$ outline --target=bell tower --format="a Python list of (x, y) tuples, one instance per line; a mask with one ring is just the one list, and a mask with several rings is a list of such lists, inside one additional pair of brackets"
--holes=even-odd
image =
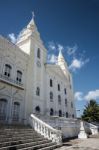
[[(40, 33), (39, 33), (36, 25), (34, 20), (34, 16), (32, 16), (32, 18), (28, 25), (22, 30), (17, 41), (17, 46), (24, 52), (28, 55), (27, 73), (27, 77), (26, 90), (26, 109), (29, 116), (29, 113), (35, 113), (35, 108), (38, 107), (39, 107), (42, 114), (44, 112), (45, 98), (45, 83), (44, 85), (46, 78), (45, 71), (45, 67), (47, 55), (47, 51), (43, 44), (43, 43), (40, 37)], [(36, 90), (40, 89), (39, 90), (39, 91)], [(37, 94), (38, 93), (40, 94)]]

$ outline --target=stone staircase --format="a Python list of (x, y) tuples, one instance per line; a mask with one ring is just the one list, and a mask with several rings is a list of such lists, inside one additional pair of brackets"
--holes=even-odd
[(52, 142), (52, 141), (45, 138), (41, 135), (35, 131), (31, 127), (27, 126), (29, 127), (23, 126), (6, 126), (2, 125), (2, 127), (0, 124), (0, 150), (38, 150), (36, 149), (41, 150), (52, 150), (58, 147), (58, 145), (54, 142)]

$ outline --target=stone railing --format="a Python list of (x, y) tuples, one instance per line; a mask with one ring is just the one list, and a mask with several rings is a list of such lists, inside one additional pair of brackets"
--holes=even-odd
[(96, 125), (91, 124), (93, 123), (84, 122), (85, 130), (91, 129), (90, 130), (92, 134), (92, 135), (97, 134), (99, 133), (98, 130), (98, 126)]
[(20, 88), (24, 89), (23, 86), (23, 84), (22, 83), (12, 79), (2, 74), (0, 74), (0, 80), (7, 83)]
[(30, 124), (34, 129), (36, 131), (42, 135), (46, 138), (50, 140), (52, 140), (52, 142), (56, 142), (57, 144), (61, 144), (62, 142), (62, 132), (53, 128), (49, 125), (38, 118), (33, 114), (31, 114), (30, 119)]

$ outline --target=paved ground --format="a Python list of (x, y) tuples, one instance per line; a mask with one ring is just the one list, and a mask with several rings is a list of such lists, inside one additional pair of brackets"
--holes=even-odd
[(72, 140), (69, 142), (64, 143), (64, 146), (60, 148), (55, 149), (58, 150), (99, 150), (99, 138), (87, 138), (89, 139), (82, 140), (78, 139)]

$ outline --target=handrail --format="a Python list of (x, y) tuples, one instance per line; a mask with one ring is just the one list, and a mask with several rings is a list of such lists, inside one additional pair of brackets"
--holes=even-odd
[(55, 129), (49, 125), (38, 118), (33, 114), (31, 114), (30, 117), (30, 124), (34, 129), (35, 130), (46, 138), (48, 138), (48, 139), (53, 141), (51, 142), (56, 142), (57, 144), (61, 144), (62, 140), (62, 132), (58, 130)]

